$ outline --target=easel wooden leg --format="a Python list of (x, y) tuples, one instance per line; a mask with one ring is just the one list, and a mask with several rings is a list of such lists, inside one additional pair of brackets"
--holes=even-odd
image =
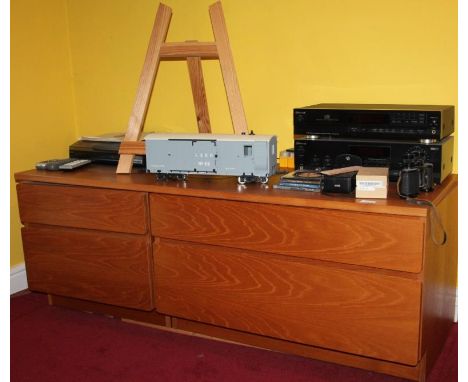
[(187, 57), (187, 61), (190, 78), (195, 109), (197, 121), (198, 129), (200, 133), (211, 133), (211, 129), (206, 96), (201, 61), (200, 57)]
[[(166, 38), (172, 13), (171, 8), (165, 5), (160, 3), (155, 20), (152, 31), (149, 44), (144, 63), (138, 86), (136, 98), (133, 107), (124, 141), (137, 141), (142, 131), (156, 75), (159, 67), (161, 47)], [(117, 173), (130, 173), (133, 165), (133, 159), (134, 155), (126, 154), (121, 155), (117, 169)]]
[(209, 11), (214, 35), (218, 51), (219, 58), (229, 106), (234, 130), (235, 134), (247, 133), (248, 129), (243, 106), (239, 87), (232, 54), (230, 47), (226, 26), (221, 4), (219, 1), (209, 7)]

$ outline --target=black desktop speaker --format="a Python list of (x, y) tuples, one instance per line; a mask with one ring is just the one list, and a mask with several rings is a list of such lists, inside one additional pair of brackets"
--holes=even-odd
[(349, 193), (353, 192), (356, 186), (356, 177), (357, 171), (352, 171), (354, 172), (350, 172), (333, 175), (324, 175), (323, 180), (323, 187), (322, 192), (327, 193)]

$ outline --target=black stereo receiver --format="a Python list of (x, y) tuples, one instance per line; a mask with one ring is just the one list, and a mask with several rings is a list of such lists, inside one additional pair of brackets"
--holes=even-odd
[(294, 135), (305, 135), (313, 137), (355, 138), (376, 139), (417, 140), (427, 139), (440, 140), (454, 132), (454, 107), (438, 105), (396, 105), (374, 104), (327, 104), (323, 103), (300, 108), (295, 108), (293, 112), (294, 128)]
[(388, 167), (390, 180), (397, 181), (400, 170), (405, 166), (405, 158), (412, 157), (424, 163), (433, 163), (434, 182), (441, 183), (452, 171), (453, 163), (453, 151), (454, 141), (453, 137), (449, 136), (438, 142), (418, 143), (406, 141), (349, 139), (323, 138), (313, 139), (305, 137), (295, 139), (295, 169), (305, 169), (315, 171), (357, 165), (368, 167)]

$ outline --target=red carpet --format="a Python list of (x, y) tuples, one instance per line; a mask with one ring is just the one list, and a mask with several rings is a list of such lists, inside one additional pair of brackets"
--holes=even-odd
[[(153, 381), (254, 382), (366, 382), (377, 381), (396, 382), (402, 379), (356, 369), (279, 353), (176, 334), (122, 322), (116, 319), (49, 306), (44, 295), (33, 293), (11, 298), (11, 382), (35, 381), (93, 382), (122, 381), (140, 382)], [(442, 354), (429, 378), (429, 382), (445, 382), (456, 381), (458, 376), (457, 360), (458, 354), (457, 344), (458, 328), (455, 324)]]

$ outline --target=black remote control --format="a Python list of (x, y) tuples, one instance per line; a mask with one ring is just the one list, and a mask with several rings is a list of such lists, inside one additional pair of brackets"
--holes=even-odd
[(73, 170), (84, 166), (92, 162), (88, 159), (75, 159), (71, 161), (63, 164), (60, 166), (59, 167), (60, 170)]

